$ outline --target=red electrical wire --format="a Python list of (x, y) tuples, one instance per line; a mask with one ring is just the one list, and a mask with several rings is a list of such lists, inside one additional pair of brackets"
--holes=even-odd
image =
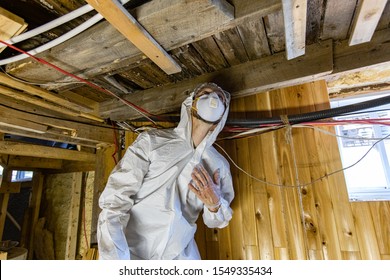
[(113, 96), (125, 104), (131, 107), (143, 115), (153, 123), (155, 124), (155, 122), (147, 116), (152, 116), (160, 119), (160, 117), (151, 113), (129, 101), (124, 99), (120, 97), (114, 93), (95, 84), (78, 76), (71, 73), (45, 60), (41, 58), (39, 58), (23, 50), (14, 46), (14, 45), (9, 44), (2, 40), (0, 40), (0, 44), (1, 43), (19, 52), (29, 56), (30, 57), (42, 64), (47, 65), (52, 68), (66, 75), (84, 83), (92, 87), (93, 88), (110, 95)]

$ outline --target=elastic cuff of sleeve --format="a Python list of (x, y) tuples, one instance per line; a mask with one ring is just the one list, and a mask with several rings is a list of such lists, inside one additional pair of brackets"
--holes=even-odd
[(221, 205), (221, 200), (218, 201), (218, 202), (214, 204), (210, 204), (209, 206), (209, 204), (205, 204), (205, 206), (209, 209), (219, 209), (219, 208)]

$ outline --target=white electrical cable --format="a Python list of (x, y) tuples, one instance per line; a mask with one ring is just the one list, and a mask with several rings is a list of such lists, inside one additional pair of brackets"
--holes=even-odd
[[(104, 17), (98, 13), (97, 14), (77, 27), (61, 36), (47, 43), (32, 50), (28, 51), (29, 54), (35, 55), (54, 47), (62, 43), (79, 34), (88, 28), (95, 24)], [(38, 31), (44, 32), (59, 25), (60, 24), (54, 23), (56, 20), (44, 25), (47, 27), (39, 27), (26, 33), (10, 39), (5, 42), (13, 44), (19, 42), (40, 34)], [(58, 19), (61, 19), (62, 23), (64, 23), (76, 18), (75, 15), (79, 14), (79, 16), (88, 12), (88, 6), (90, 5), (86, 5), (76, 10), (75, 9), (75, 14), (70, 13)], [(0, 60), (0, 65), (4, 65), (18, 61), (28, 57), (27, 54), (21, 54), (6, 59)], [(120, 0), (122, 6), (131, 0)], [(28, 35), (18, 39), (19, 37), (28, 33), (31, 32), (32, 36)], [(69, 14), (73, 14), (71, 16), (67, 17)], [(39, 28), (41, 30), (34, 31)], [(81, 9), (81, 11), (77, 11)], [(46, 28), (49, 26), (50, 28)]]
[[(38, 47), (32, 50), (28, 51), (29, 54), (34, 55), (38, 54), (62, 43), (77, 35), (93, 25), (99, 21), (104, 17), (99, 14), (97, 14), (91, 18), (77, 27), (61, 36), (53, 40), (48, 43)], [(6, 59), (0, 60), (0, 65), (4, 65), (18, 61), (25, 58), (30, 57), (26, 54), (19, 54), (21, 55), (14, 56)]]

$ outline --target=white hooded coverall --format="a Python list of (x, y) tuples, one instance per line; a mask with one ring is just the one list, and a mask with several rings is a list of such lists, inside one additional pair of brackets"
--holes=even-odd
[[(192, 94), (182, 103), (180, 124), (174, 129), (154, 129), (141, 133), (136, 140), (127, 150), (124, 156), (111, 173), (106, 186), (99, 200), (99, 205), (102, 210), (99, 216), (97, 234), (100, 259), (201, 259), (194, 239), (194, 235), (197, 227), (196, 222), (199, 214), (203, 209), (203, 221), (210, 228), (222, 228), (226, 226), (232, 217), (232, 211), (229, 205), (233, 199), (234, 193), (229, 165), (227, 161), (212, 145), (218, 134), (223, 128), (227, 118), (229, 108), (226, 109), (221, 121), (216, 126), (195, 149), (192, 142), (191, 133), (191, 114)], [(221, 205), (217, 213), (210, 212), (188, 187), (194, 167), (201, 162), (213, 179), (214, 171), (219, 169), (221, 192)], [(231, 97), (227, 94), (228, 102)]]

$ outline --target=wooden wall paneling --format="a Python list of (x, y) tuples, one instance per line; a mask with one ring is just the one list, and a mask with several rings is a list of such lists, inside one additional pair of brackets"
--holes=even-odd
[[(289, 259), (287, 232), (284, 210), (283, 197), (282, 199), (283, 192), (283, 188), (273, 185), (267, 185), (267, 194), (272, 236), (274, 251), (274, 259)], [(267, 182), (278, 185), (282, 185), (280, 164), (277, 156), (278, 144), (275, 131), (272, 133), (266, 133), (261, 135), (263, 145), (262, 148), (262, 156), (265, 162), (264, 167), (265, 177), (264, 177)], [(282, 110), (280, 107), (278, 100), (280, 96), (273, 91), (265, 93), (265, 97), (260, 100), (264, 103), (260, 103), (263, 107), (265, 117), (271, 117), (274, 115), (278, 115)], [(279, 108), (274, 111), (273, 108)]]
[(28, 259), (33, 259), (34, 257), (34, 250), (33, 252), (34, 244), (34, 235), (35, 227), (38, 221), (39, 215), (42, 196), (43, 188), (44, 177), (41, 172), (34, 172), (33, 179), (32, 195), (30, 205), (29, 207), (32, 209), (31, 220), (31, 225), (29, 238)]
[(219, 230), (217, 229), (212, 229), (205, 227), (206, 231), (205, 232), (205, 237), (207, 252), (206, 251), (207, 259), (211, 260), (215, 260), (219, 259)]
[(359, 249), (362, 260), (380, 260), (381, 258), (380, 252), (379, 248), (376, 234), (372, 214), (371, 216), (370, 205), (369, 207), (370, 202), (352, 202), (351, 205), (355, 225), (357, 234), (357, 238), (359, 243)]
[[(302, 189), (303, 198), (305, 202), (304, 209), (310, 215), (306, 221), (306, 230), (308, 238), (308, 246), (310, 257), (310, 259), (324, 259), (322, 248), (321, 232), (322, 228), (319, 227), (319, 223), (317, 213), (315, 197), (314, 185), (312, 184)], [(314, 140), (315, 138), (315, 131), (311, 129), (300, 129), (300, 135), (304, 137), (301, 140), (301, 147), (304, 147), (306, 164), (304, 164), (303, 168), (307, 168), (309, 177), (305, 179), (304, 183), (310, 183), (314, 178), (313, 172), (321, 165), (318, 154), (317, 146)], [(318, 89), (315, 87), (316, 82), (301, 85), (301, 90), (298, 97), (300, 113), (312, 112), (316, 111), (315, 105), (315, 101), (313, 97)]]
[[(232, 259), (237, 260), (245, 260), (245, 253), (244, 232), (243, 225), (245, 220), (243, 218), (241, 200), (241, 192), (242, 184), (239, 177), (240, 171), (230, 163), (233, 182), (235, 192), (235, 196), (231, 204), (231, 207), (233, 211), (233, 215), (232, 219), (229, 224), (230, 237), (232, 241), (231, 246), (231, 253)], [(236, 141), (231, 141), (229, 140), (224, 148), (235, 163), (238, 164), (237, 160), (239, 156), (237, 153), (237, 146)], [(237, 106), (235, 102), (231, 100), (230, 108), (230, 112), (229, 116), (233, 117), (237, 117)]]
[(229, 228), (227, 226), (226, 228), (220, 229), (218, 229), (219, 247), (219, 258), (217, 259), (224, 260), (231, 260), (232, 258), (232, 245), (231, 247), (232, 242), (235, 242), (235, 240), (232, 240), (230, 234)]
[[(358, 241), (356, 234), (356, 230), (353, 222), (353, 218), (344, 176), (343, 172), (340, 172), (328, 177), (330, 194), (333, 202), (333, 208), (338, 231), (338, 235), (340, 242), (340, 247), (342, 251), (359, 251)], [(323, 138), (325, 139), (324, 144), (327, 143), (322, 147), (322, 151), (328, 160), (324, 160), (323, 162), (327, 167), (327, 174), (328, 174), (334, 171), (342, 169), (337, 140), (335, 137), (328, 135), (324, 135)], [(329, 130), (334, 133), (335, 132), (333, 128)]]
[(377, 201), (375, 202), (370, 202), (369, 204), (371, 213), (371, 217), (372, 217), (380, 253), (382, 258), (387, 260), (390, 259), (390, 222), (389, 224), (390, 218), (390, 201)]
[[(302, 211), (301, 215), (303, 226), (305, 241), (308, 259), (323, 259), (321, 240), (313, 192), (312, 185), (305, 186), (312, 180), (311, 168), (317, 168), (319, 163), (317, 153), (318, 153), (317, 148), (313, 140), (313, 129), (293, 128), (293, 138), (297, 165), (299, 177), (299, 182), (302, 187), (298, 191), (298, 196), (300, 196), (302, 200)], [(289, 103), (292, 107), (296, 108), (289, 114), (300, 114), (315, 111), (312, 88), (306, 84), (291, 88)]]
[[(352, 231), (349, 229), (354, 227), (352, 219), (352, 215), (343, 174), (337, 173), (321, 180), (321, 192), (316, 192), (316, 199), (318, 205), (317, 209), (321, 210), (325, 224), (321, 226), (329, 235), (327, 240), (325, 240), (326, 236), (323, 237), (324, 253), (326, 259), (342, 259), (341, 251), (349, 251), (354, 252), (358, 250), (356, 237), (349, 235)], [(315, 174), (320, 177), (340, 169), (341, 165), (340, 157), (336, 138), (330, 135), (315, 133), (318, 137), (317, 142), (321, 166), (318, 170), (320, 174)], [(311, 85), (315, 86), (313, 98), (314, 98), (316, 110), (330, 109), (329, 99), (325, 82), (321, 81)], [(348, 250), (348, 246), (348, 239), (344, 235), (348, 235), (353, 242)], [(334, 128), (322, 128), (334, 133)], [(337, 191), (338, 188), (343, 190)]]
[[(253, 186), (251, 178), (242, 172), (238, 173), (239, 183), (240, 199), (243, 225), (242, 223), (243, 230), (246, 259), (259, 259), (259, 253), (257, 239), (256, 217), (255, 215)], [(252, 172), (252, 168), (250, 160), (251, 147), (250, 147), (247, 137), (242, 139), (236, 140), (237, 157), (236, 162), (240, 167), (250, 173)], [(241, 98), (233, 101), (235, 102), (237, 111), (241, 117), (246, 117), (245, 112), (246, 111), (244, 99)]]
[[(283, 189), (284, 200), (283, 200), (286, 219), (288, 241), (290, 256), (291, 259), (308, 259), (302, 220), (302, 212), (300, 200), (299, 187), (298, 189), (299, 175), (296, 166), (297, 154), (295, 150), (293, 129), (291, 132), (291, 139), (288, 131), (288, 127), (277, 132), (279, 151), (278, 155), (282, 168), (283, 185), (295, 187), (287, 187)], [(295, 103), (294, 94), (295, 87), (288, 87), (280, 90), (282, 104), (286, 111), (287, 114), (294, 114), (297, 109), (293, 104)]]
[(206, 243), (206, 231), (205, 226), (201, 217), (199, 217), (197, 221), (197, 230), (195, 234), (195, 240), (198, 247), (199, 252), (202, 260), (205, 259), (207, 259), (207, 248), (208, 250)]
[[(259, 259), (274, 259), (274, 248), (270, 215), (268, 192), (266, 184), (257, 180), (250, 178), (253, 188), (254, 206), (256, 221), (256, 231), (259, 254)], [(264, 157), (262, 150), (264, 144), (262, 136), (248, 137), (250, 168), (250, 174), (256, 178), (265, 181), (266, 179), (265, 167), (268, 163), (269, 159)], [(247, 118), (261, 118), (261, 110), (267, 108), (264, 104), (269, 104), (269, 100), (268, 95), (264, 94), (260, 95), (255, 95), (244, 98), (245, 105), (247, 113), (246, 114)]]

